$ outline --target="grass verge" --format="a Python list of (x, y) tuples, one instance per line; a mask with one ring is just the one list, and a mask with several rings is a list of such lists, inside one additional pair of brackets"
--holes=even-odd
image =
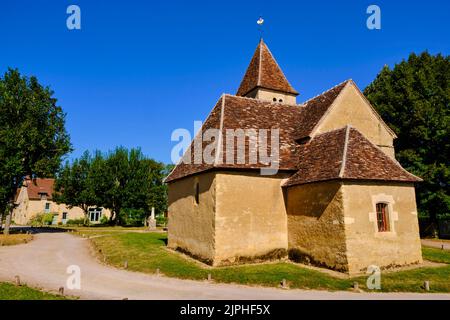
[(17, 286), (13, 284), (0, 282), (0, 300), (65, 300), (66, 298), (62, 296), (48, 293), (35, 289), (29, 287), (25, 285)]
[[(362, 276), (351, 278), (337, 278), (325, 273), (288, 262), (282, 262), (214, 268), (205, 266), (166, 249), (167, 236), (163, 233), (112, 233), (90, 239), (101, 261), (122, 269), (126, 260), (129, 270), (147, 273), (155, 273), (158, 268), (165, 276), (185, 279), (204, 280), (211, 274), (214, 281), (218, 282), (277, 287), (282, 279), (286, 279), (290, 288), (334, 290), (350, 290), (353, 282), (357, 281), (361, 289), (366, 290), (366, 277)], [(425, 292), (422, 286), (425, 280), (430, 281), (431, 292), (450, 292), (450, 265), (439, 267), (427, 267), (395, 272), (382, 273), (382, 292)], [(450, 264), (450, 252), (431, 248), (424, 248), (423, 253), (425, 259), (432, 261)]]
[(33, 239), (33, 236), (29, 234), (12, 234), (8, 235), (0, 234), (0, 246), (7, 246), (21, 244), (27, 243)]

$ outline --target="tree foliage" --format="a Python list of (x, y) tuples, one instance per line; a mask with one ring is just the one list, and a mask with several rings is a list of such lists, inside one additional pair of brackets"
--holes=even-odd
[(75, 207), (80, 207), (84, 212), (87, 219), (89, 207), (96, 206), (98, 200), (92, 187), (92, 183), (91, 182), (92, 178), (90, 174), (93, 160), (89, 152), (85, 152), (79, 159), (74, 160), (72, 164), (68, 162), (62, 167), (55, 181), (53, 199), (58, 203), (63, 203), (70, 208)]
[(111, 223), (120, 224), (141, 224), (151, 211), (151, 207), (155, 207), (156, 211), (162, 213), (167, 209), (166, 188), (162, 181), (165, 175), (165, 166), (161, 163), (155, 161), (144, 156), (140, 149), (134, 149), (128, 150), (120, 146), (113, 151), (106, 154), (98, 152), (92, 157), (86, 152), (81, 158), (76, 160), (71, 164), (66, 164), (62, 169), (56, 180), (58, 201), (73, 206), (79, 206), (87, 209), (92, 206), (103, 207), (111, 210)]
[(62, 157), (71, 150), (70, 140), (65, 128), (65, 115), (61, 107), (57, 106), (57, 101), (53, 96), (53, 92), (47, 87), (42, 86), (35, 77), (28, 78), (21, 75), (18, 70), (9, 69), (0, 80), (0, 209), (5, 208), (7, 203), (13, 201), (17, 189), (21, 184), (25, 176), (42, 176), (51, 177), (58, 170)]
[(383, 118), (399, 137), (395, 141), (396, 157), (401, 164), (408, 170), (424, 179), (424, 182), (417, 184), (417, 200), (420, 213), (429, 217), (434, 221), (441, 215), (450, 214), (450, 165), (450, 139), (449, 135), (450, 121), (450, 57), (439, 55), (432, 56), (427, 51), (418, 56), (414, 54), (410, 55), (408, 60), (395, 65), (392, 70), (386, 65), (381, 71), (373, 82), (365, 89), (364, 93)]

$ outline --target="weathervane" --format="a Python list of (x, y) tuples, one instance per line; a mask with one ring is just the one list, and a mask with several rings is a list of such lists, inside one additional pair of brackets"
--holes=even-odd
[(258, 31), (259, 29), (261, 40), (263, 35), (263, 30), (262, 25), (263, 27), (264, 19), (262, 17), (261, 15), (257, 21), (258, 27)]

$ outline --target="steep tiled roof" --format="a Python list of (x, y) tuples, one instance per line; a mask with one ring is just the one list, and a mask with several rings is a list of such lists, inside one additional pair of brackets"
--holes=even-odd
[(204, 150), (208, 142), (203, 142), (201, 150), (197, 150), (193, 147), (196, 141), (200, 141), (201, 136), (209, 129), (220, 129), (220, 122), (222, 111), (222, 105), (224, 101), (224, 96), (222, 96), (216, 104), (204, 123), (200, 131), (192, 142), (191, 141), (190, 149), (185, 153), (176, 166), (165, 180), (165, 182), (168, 182), (191, 175), (195, 173), (206, 171), (211, 169), (215, 166), (210, 163), (206, 163), (203, 161), (199, 164), (194, 164), (195, 156), (196, 156), (194, 152), (197, 151), (197, 156), (202, 155), (199, 153)]
[[(306, 183), (308, 182), (321, 180), (334, 179), (339, 173), (345, 141), (342, 131), (335, 131), (314, 137), (308, 144), (299, 144), (301, 138), (310, 137), (311, 139), (312, 133), (319, 122), (324, 117), (330, 107), (345, 87), (351, 80), (348, 80), (313, 98), (298, 106), (224, 94), (217, 103), (202, 127), (202, 135), (207, 129), (220, 129), (224, 137), (227, 129), (280, 129), (279, 169), (298, 173), (290, 181), (289, 184)], [(395, 181), (419, 181), (404, 170), (396, 161), (389, 158), (380, 150), (361, 135), (359, 134), (355, 134), (352, 128), (350, 137), (352, 143), (347, 150), (349, 154), (359, 154), (359, 158), (349, 158), (348, 166), (345, 167), (346, 176), (344, 178), (355, 179), (395, 180)], [(240, 163), (233, 161), (233, 164), (226, 164), (226, 141), (223, 141), (223, 149), (220, 155), (214, 155), (215, 161), (207, 163), (194, 164), (194, 147), (190, 153), (186, 153), (184, 157), (189, 159), (190, 156), (191, 164), (179, 163), (166, 179), (167, 183), (197, 173), (213, 169), (259, 169), (267, 166), (260, 163), (250, 164), (249, 155), (249, 148), (251, 145), (247, 136), (245, 143), (245, 163)], [(202, 143), (202, 148), (198, 148), (199, 153), (206, 149), (205, 147), (212, 144), (208, 141)], [(232, 155), (236, 160), (240, 150), (237, 149), (236, 143)], [(361, 136), (359, 143), (354, 143), (357, 139), (356, 136), (359, 134)], [(376, 162), (377, 166), (374, 165), (373, 161)], [(354, 148), (356, 146), (363, 149)]]
[(309, 136), (315, 127), (329, 109), (337, 97), (345, 87), (351, 80), (346, 80), (325, 92), (309, 100), (302, 104), (303, 108), (302, 112), (301, 121), (298, 127), (298, 130), (296, 134), (296, 139), (301, 139)]
[[(298, 146), (294, 139), (300, 119), (301, 107), (297, 105), (289, 105), (258, 100), (249, 98), (227, 95), (223, 95), (214, 108), (202, 127), (202, 135), (208, 128), (220, 129), (225, 140), (227, 129), (268, 129), (268, 154), (270, 154), (271, 141), (270, 136), (270, 129), (279, 129), (279, 148), (280, 152), (279, 157), (279, 166), (280, 170), (295, 170), (297, 165), (295, 156)], [(194, 150), (193, 145), (195, 141), (191, 144), (191, 152), (186, 154), (183, 159), (175, 168), (167, 178), (166, 183), (195, 173), (217, 168), (259, 169), (267, 166), (260, 163), (250, 164), (249, 157), (249, 146), (254, 146), (246, 136), (245, 145), (247, 151), (244, 152), (246, 156), (245, 163), (239, 164), (234, 160), (232, 164), (227, 164), (226, 145), (226, 141), (222, 142), (223, 149), (220, 155), (214, 154), (216, 161), (212, 164), (203, 163), (199, 164), (193, 164), (194, 156)], [(233, 155), (234, 159), (237, 159), (238, 151), (238, 144), (235, 140)], [(203, 142), (203, 150), (210, 142)], [(186, 164), (184, 160), (191, 159), (191, 164)]]
[(54, 179), (48, 178), (38, 178), (34, 179), (29, 179), (25, 180), (24, 185), (27, 189), (28, 197), (31, 200), (39, 200), (41, 194), (45, 194), (47, 197), (47, 199), (51, 200), (52, 198), (53, 189), (54, 183)]
[(407, 172), (399, 163), (388, 156), (380, 149), (364, 137), (357, 129), (348, 127), (324, 133), (313, 138), (309, 143), (302, 145), (298, 153), (298, 170), (283, 186), (289, 186), (313, 182), (337, 179), (358, 180), (368, 180), (410, 182), (416, 182), (421, 181), (421, 179)]
[(257, 47), (241, 83), (236, 95), (240, 96), (244, 96), (254, 89), (257, 88), (263, 88), (288, 93), (298, 95), (298, 93), (290, 84), (268, 48), (262, 39), (261, 40)]

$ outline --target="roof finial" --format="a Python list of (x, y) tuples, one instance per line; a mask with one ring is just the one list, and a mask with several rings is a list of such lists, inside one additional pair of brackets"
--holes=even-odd
[(263, 28), (264, 19), (262, 17), (261, 15), (257, 21), (258, 27), (258, 29), (260, 33), (260, 39), (264, 38), (263, 37), (263, 30), (262, 26)]

